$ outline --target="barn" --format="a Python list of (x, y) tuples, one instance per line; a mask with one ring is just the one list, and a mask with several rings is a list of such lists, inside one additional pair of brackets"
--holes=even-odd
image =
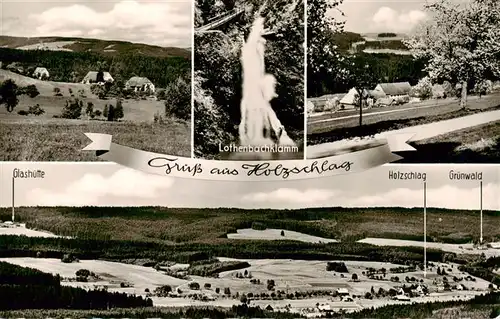
[(33, 77), (39, 79), (41, 79), (40, 80), (49, 78), (49, 73), (47, 69), (43, 67), (36, 67), (35, 72), (34, 70)]
[(399, 82), (395, 83), (381, 83), (376, 86), (373, 93), (374, 95), (387, 97), (398, 98), (408, 96), (409, 98), (409, 94), (411, 89), (412, 88), (410, 83), (408, 82)]
[(87, 73), (87, 74), (84, 78), (81, 83), (83, 84), (102, 83), (108, 82), (113, 84), (114, 80), (112, 76), (111, 76), (109, 72), (103, 72), (91, 71)]
[(129, 90), (148, 92), (154, 93), (155, 91), (155, 87), (153, 83), (147, 78), (146, 77), (142, 77), (134, 76), (129, 79), (125, 84), (125, 88)]

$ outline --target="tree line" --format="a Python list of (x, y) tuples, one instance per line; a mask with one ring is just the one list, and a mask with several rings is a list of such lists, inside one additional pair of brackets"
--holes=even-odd
[[(149, 259), (157, 262), (168, 261), (187, 263), (221, 257), (248, 259), (289, 259), (312, 260), (352, 260), (390, 262), (405, 265), (409, 265), (423, 261), (423, 249), (418, 247), (381, 247), (360, 243), (341, 243), (319, 244), (305, 243), (293, 241), (232, 241), (226, 239), (216, 243), (203, 243), (167, 244), (152, 242), (143, 242), (118, 240), (101, 240), (58, 238), (40, 238), (20, 236), (1, 236), (0, 241), (0, 257), (27, 257), (60, 258), (69, 253), (80, 259), (105, 259), (117, 261), (131, 259)], [(436, 262), (449, 261), (461, 262), (454, 254), (432, 249), (427, 249), (427, 260)]]
[(152, 306), (152, 301), (141, 297), (128, 295), (124, 293), (110, 293), (104, 290), (86, 290), (80, 288), (61, 286), (59, 275), (54, 276), (37, 270), (14, 265), (4, 262), (0, 262), (0, 310), (31, 309), (57, 309), (61, 308), (70, 309), (91, 309), (128, 308)]
[(182, 57), (155, 57), (142, 55), (126, 54), (122, 54), (114, 56), (108, 56), (90, 52), (76, 52), (56, 51), (34, 50), (20, 50), (5, 48), (0, 48), (0, 60), (3, 68), (7, 67), (9, 63), (18, 63), (26, 71), (27, 75), (32, 76), (32, 71), (37, 67), (43, 67), (47, 68), (50, 74), (50, 80), (60, 82), (80, 82), (89, 71), (105, 71), (110, 72), (115, 81), (125, 83), (131, 76), (139, 76), (146, 77), (152, 81), (156, 86), (165, 88), (170, 83), (175, 81), (180, 77), (190, 73), (191, 65), (190, 59)]

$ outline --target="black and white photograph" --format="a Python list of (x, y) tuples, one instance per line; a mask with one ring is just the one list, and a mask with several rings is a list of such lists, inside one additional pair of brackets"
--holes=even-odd
[(194, 102), (194, 156), (198, 158), (221, 160), (269, 160), (304, 159), (305, 94), (304, 90), (305, 62), (305, 5), (303, 0), (196, 0), (194, 24), (194, 86), (193, 90)]
[(364, 318), (494, 318), (500, 315), (500, 263), (499, 170), (492, 165), (400, 165), (382, 166), (365, 172), (311, 180), (249, 183), (213, 181), (150, 175), (109, 163), (11, 163), (1, 163), (0, 235), (0, 318)]
[(0, 161), (100, 161), (93, 153), (81, 150), (91, 142), (83, 133), (103, 133), (111, 135), (114, 142), (141, 150), (179, 156), (191, 156), (191, 95), (192, 15), (193, 5), (191, 0), (145, 1), (141, 0), (77, 1), (15, 1), (5, 0), (1, 2), (0, 47)]
[(310, 0), (308, 6), (307, 158), (315, 158), (364, 144), (368, 140), (406, 133), (413, 135), (408, 142), (416, 151), (401, 152), (403, 158), (397, 163), (500, 163), (500, 2), (495, 0), (406, 0), (402, 1)]

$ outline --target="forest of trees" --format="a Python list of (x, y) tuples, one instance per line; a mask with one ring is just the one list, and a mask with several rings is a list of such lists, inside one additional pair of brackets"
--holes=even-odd
[(113, 56), (107, 56), (96, 53), (88, 52), (81, 52), (21, 50), (4, 48), (0, 48), (0, 61), (2, 61), (2, 67), (6, 67), (8, 64), (16, 62), (31, 76), (33, 70), (38, 66), (42, 66), (48, 69), (50, 73), (50, 80), (60, 82), (80, 82), (89, 71), (108, 71), (112, 75), (116, 82), (120, 82), (124, 83), (131, 77), (135, 75), (149, 78), (157, 87), (165, 88), (170, 83), (175, 81), (180, 76), (185, 76), (190, 73), (191, 65), (190, 59), (182, 57), (157, 57), (129, 54), (124, 54)]
[[(368, 244), (358, 243), (311, 244), (292, 241), (280, 241), (274, 242), (258, 241), (244, 242), (226, 240), (215, 243), (188, 243), (172, 245), (168, 244), (148, 242), (105, 240), (93, 240), (58, 238), (36, 238), (13, 236), (1, 236), (0, 241), (0, 257), (24, 257), (61, 258), (66, 254), (71, 253), (79, 259), (102, 259), (115, 260), (138, 259), (150, 259), (158, 262), (165, 261), (173, 261), (183, 263), (188, 263), (220, 257), (254, 259), (277, 259), (328, 260), (340, 259), (345, 260), (357, 260), (391, 262), (406, 265), (422, 262), (423, 258), (423, 249), (416, 247), (376, 247)], [(459, 259), (455, 259), (454, 255), (437, 250), (427, 249), (427, 257), (428, 261), (441, 261), (445, 259), (461, 262)]]
[(59, 276), (54, 276), (34, 269), (22, 267), (4, 262), (0, 262), (0, 310), (31, 309), (57, 309), (61, 308), (70, 309), (95, 309), (126, 308), (143, 307), (152, 306), (152, 301), (141, 297), (128, 295), (124, 293), (110, 293), (104, 290), (92, 290), (88, 291), (80, 288), (61, 286)]
[[(276, 92), (278, 96), (270, 103), (292, 140), (302, 135), (304, 110), (304, 53), (303, 49), (304, 35), (303, 20), (305, 7), (299, 2), (293, 11), (289, 13), (283, 8), (292, 2), (288, 0), (270, 1), (254, 0), (236, 4), (226, 1), (223, 8), (214, 7), (215, 1), (199, 0), (197, 4), (197, 20), (204, 22), (221, 12), (225, 12), (234, 6), (243, 7), (248, 10), (237, 19), (221, 29), (222, 33), (204, 33), (195, 35), (195, 69), (197, 73), (195, 80), (195, 155), (204, 157), (220, 153), (218, 147), (219, 143), (225, 145), (238, 142), (237, 126), (240, 122), (241, 78), (240, 49), (253, 21), (254, 15), (264, 3), (268, 4), (260, 14), (265, 18), (265, 27), (272, 27), (276, 35), (266, 43), (266, 71), (276, 77), (277, 83)], [(220, 134), (212, 131), (225, 132)]]

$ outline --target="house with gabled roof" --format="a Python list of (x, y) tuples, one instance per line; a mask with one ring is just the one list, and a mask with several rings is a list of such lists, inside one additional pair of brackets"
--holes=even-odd
[(393, 97), (398, 97), (409, 96), (410, 91), (412, 87), (410, 83), (408, 82), (398, 82), (396, 83), (381, 83), (376, 86), (373, 94), (377, 94), (378, 96)]
[(153, 83), (147, 78), (146, 77), (132, 76), (125, 84), (125, 88), (129, 90), (148, 92), (154, 93), (155, 91), (155, 87)]
[(81, 83), (84, 84), (100, 83), (104, 83), (108, 82), (109, 83), (113, 83), (114, 79), (113, 78), (109, 72), (104, 72), (100, 71), (100, 72), (95, 71), (91, 71), (87, 73), (87, 74), (84, 78)]
[(35, 72), (34, 70), (33, 77), (34, 77), (38, 79), (45, 79), (49, 78), (50, 75), (48, 71), (45, 67), (36, 67)]

